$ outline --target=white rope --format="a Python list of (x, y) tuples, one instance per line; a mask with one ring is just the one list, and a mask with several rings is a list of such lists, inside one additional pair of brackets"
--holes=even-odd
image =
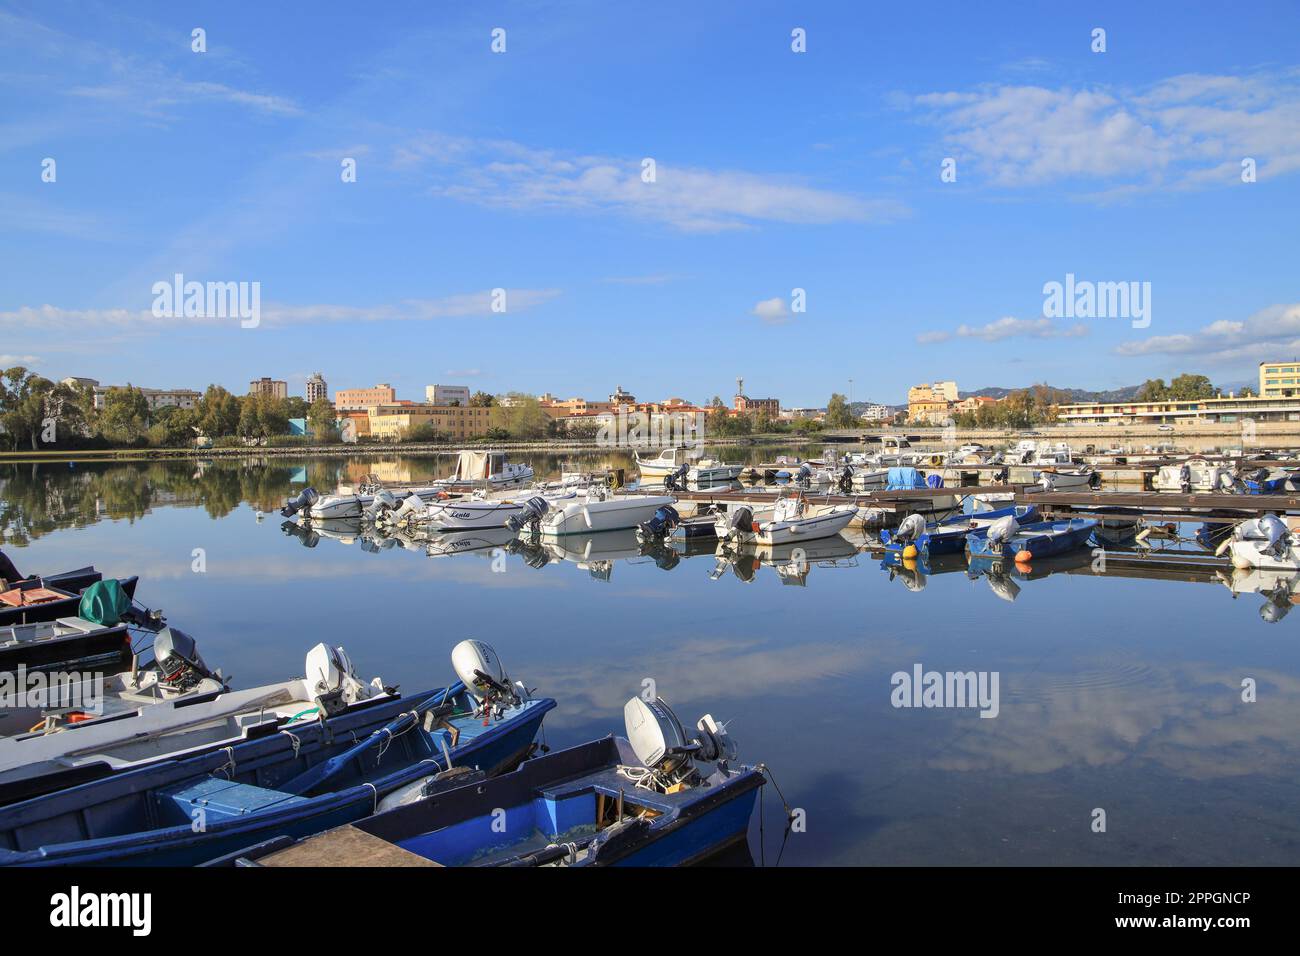
[(377, 789), (373, 783), (366, 782), (362, 785), (369, 788), (373, 791), (372, 815), (378, 812), (378, 806), (379, 798)]
[(296, 760), (299, 756), (300, 752), (301, 741), (299, 737), (287, 730), (282, 729), (280, 732), (288, 737), (291, 741), (294, 757)]
[(226, 773), (228, 770), (232, 776), (236, 766), (234, 756), (234, 751), (232, 746), (228, 746), (220, 750), (227, 755), (227, 762), (217, 769), (215, 773)]

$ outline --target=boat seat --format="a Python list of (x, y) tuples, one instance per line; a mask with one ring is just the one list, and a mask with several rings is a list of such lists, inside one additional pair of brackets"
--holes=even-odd
[(638, 788), (633, 782), (612, 767), (590, 774), (586, 774), (540, 790), (540, 795), (546, 799), (557, 801), (587, 792), (602, 794), (616, 799), (620, 791), (624, 794), (625, 800), (641, 806), (667, 813), (673, 811), (692, 797), (692, 791), (684, 791), (674, 794), (664, 794), (644, 788)]
[(306, 839), (257, 860), (262, 866), (275, 867), (440, 867), (440, 864), (359, 829), (349, 824), (325, 832)]

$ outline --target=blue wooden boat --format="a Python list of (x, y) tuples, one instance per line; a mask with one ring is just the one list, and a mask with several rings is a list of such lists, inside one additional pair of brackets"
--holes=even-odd
[[(524, 762), (520, 769), (491, 780), (434, 781), (412, 801), (344, 827), (300, 841), (275, 839), (213, 861), (211, 865), (354, 866), (362, 849), (370, 865), (508, 866), (672, 866), (692, 864), (746, 839), (750, 817), (765, 775), (762, 767), (731, 766), (723, 732), (707, 716), (698, 725), (703, 743), (683, 764), (670, 747), (660, 760), (647, 760), (645, 747), (628, 739), (611, 736)], [(637, 706), (672, 714), (661, 700), (649, 705), (634, 697)], [(678, 725), (668, 736), (688, 748)], [(695, 761), (715, 761), (715, 769), (706, 773)], [(668, 779), (675, 781), (669, 788), (658, 785)]]
[(966, 536), (972, 533), (981, 534), (995, 521), (1008, 516), (1014, 517), (1022, 524), (1035, 522), (1040, 518), (1036, 506), (1019, 505), (986, 511), (967, 513), (927, 524), (926, 530), (913, 541), (899, 540), (894, 532), (885, 529), (879, 533), (887, 551), (902, 551), (910, 544), (914, 545), (919, 553), (933, 555), (962, 553), (966, 548)]
[(145, 767), (0, 808), (0, 865), (194, 865), (277, 835), (306, 836), (372, 815), (383, 797), (453, 767), (476, 768), (489, 776), (513, 769), (531, 752), (535, 735), (555, 700), (497, 696), (485, 698), (459, 681), (449, 687), (410, 697), (380, 699), (372, 706), (358, 706), (328, 720), (299, 725), (219, 751)]
[(1021, 526), (1008, 537), (996, 536), (987, 529), (980, 533), (968, 534), (966, 541), (968, 554), (975, 556), (990, 556), (1023, 562), (1064, 553), (1085, 546), (1099, 523), (1096, 519), (1076, 519), (1063, 521), (1037, 522)]

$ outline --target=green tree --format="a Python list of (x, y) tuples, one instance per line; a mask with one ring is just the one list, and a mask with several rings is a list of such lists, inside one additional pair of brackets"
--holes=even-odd
[(469, 404), (472, 407), (492, 407), (497, 404), (494, 396), (489, 393), (480, 390), (475, 392), (471, 397)]
[(306, 415), (309, 430), (316, 439), (322, 441), (327, 441), (337, 436), (338, 430), (336, 425), (337, 414), (332, 404), (325, 398), (315, 400), (309, 408)]
[(848, 407), (846, 397), (839, 393), (833, 393), (828, 403), (825, 419), (826, 428), (850, 428), (856, 424), (856, 418)]
[(109, 388), (105, 395), (103, 408), (99, 417), (100, 433), (111, 442), (129, 445), (135, 444), (144, 436), (150, 425), (150, 414), (148, 402), (141, 390), (128, 384), (128, 386)]
[(1168, 393), (1170, 399), (1181, 401), (1197, 400), (1217, 397), (1218, 391), (1207, 376), (1188, 373), (1184, 373), (1173, 379), (1170, 383)]
[(0, 373), (0, 421), (8, 440), (14, 448), (26, 443), (35, 451), (47, 433), (47, 425), (53, 423), (55, 440), (65, 440), (81, 433), (85, 425), (85, 417), (77, 391), (65, 384), (53, 382), (19, 365)]
[(237, 434), (241, 419), (242, 407), (241, 400), (220, 385), (209, 385), (198, 405), (198, 426), (203, 434), (214, 439)]

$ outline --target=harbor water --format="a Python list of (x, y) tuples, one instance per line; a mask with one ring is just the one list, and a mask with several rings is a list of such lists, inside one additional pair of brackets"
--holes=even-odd
[[(545, 742), (554, 749), (622, 730), (622, 703), (652, 685), (690, 726), (706, 712), (725, 722), (745, 761), (766, 763), (781, 790), (768, 786), (751, 828), (748, 857), (755, 863), (806, 865), (1005, 864), (1294, 865), (1300, 861), (1300, 617), (1287, 617), (1290, 603), (1209, 575), (1156, 578), (1097, 568), (1091, 556), (1012, 575), (971, 574), (963, 558), (937, 567), (888, 565), (855, 533), (792, 555), (647, 552), (629, 531), (533, 549), (469, 542), (442, 550), (370, 544), (344, 529), (287, 529), (275, 509), (309, 484), (323, 490), (370, 472), (396, 484), (447, 473), (451, 456), (421, 458), (0, 465), (0, 529), (5, 550), (23, 572), (52, 572), (94, 563), (112, 576), (141, 575), (138, 598), (196, 637), (205, 659), (243, 688), (301, 673), (306, 650), (319, 641), (345, 646), (364, 680), (376, 675), (414, 691), (450, 680), (450, 647), (470, 636), (497, 648), (511, 675), (560, 703), (545, 723)], [(928, 706), (895, 675), (975, 673), (994, 697), (986, 705)], [(540, 477), (558, 477), (561, 470), (632, 466), (629, 455), (529, 455)], [(726, 460), (768, 461), (782, 449), (720, 450)], [(788, 833), (782, 793), (797, 823)]]

